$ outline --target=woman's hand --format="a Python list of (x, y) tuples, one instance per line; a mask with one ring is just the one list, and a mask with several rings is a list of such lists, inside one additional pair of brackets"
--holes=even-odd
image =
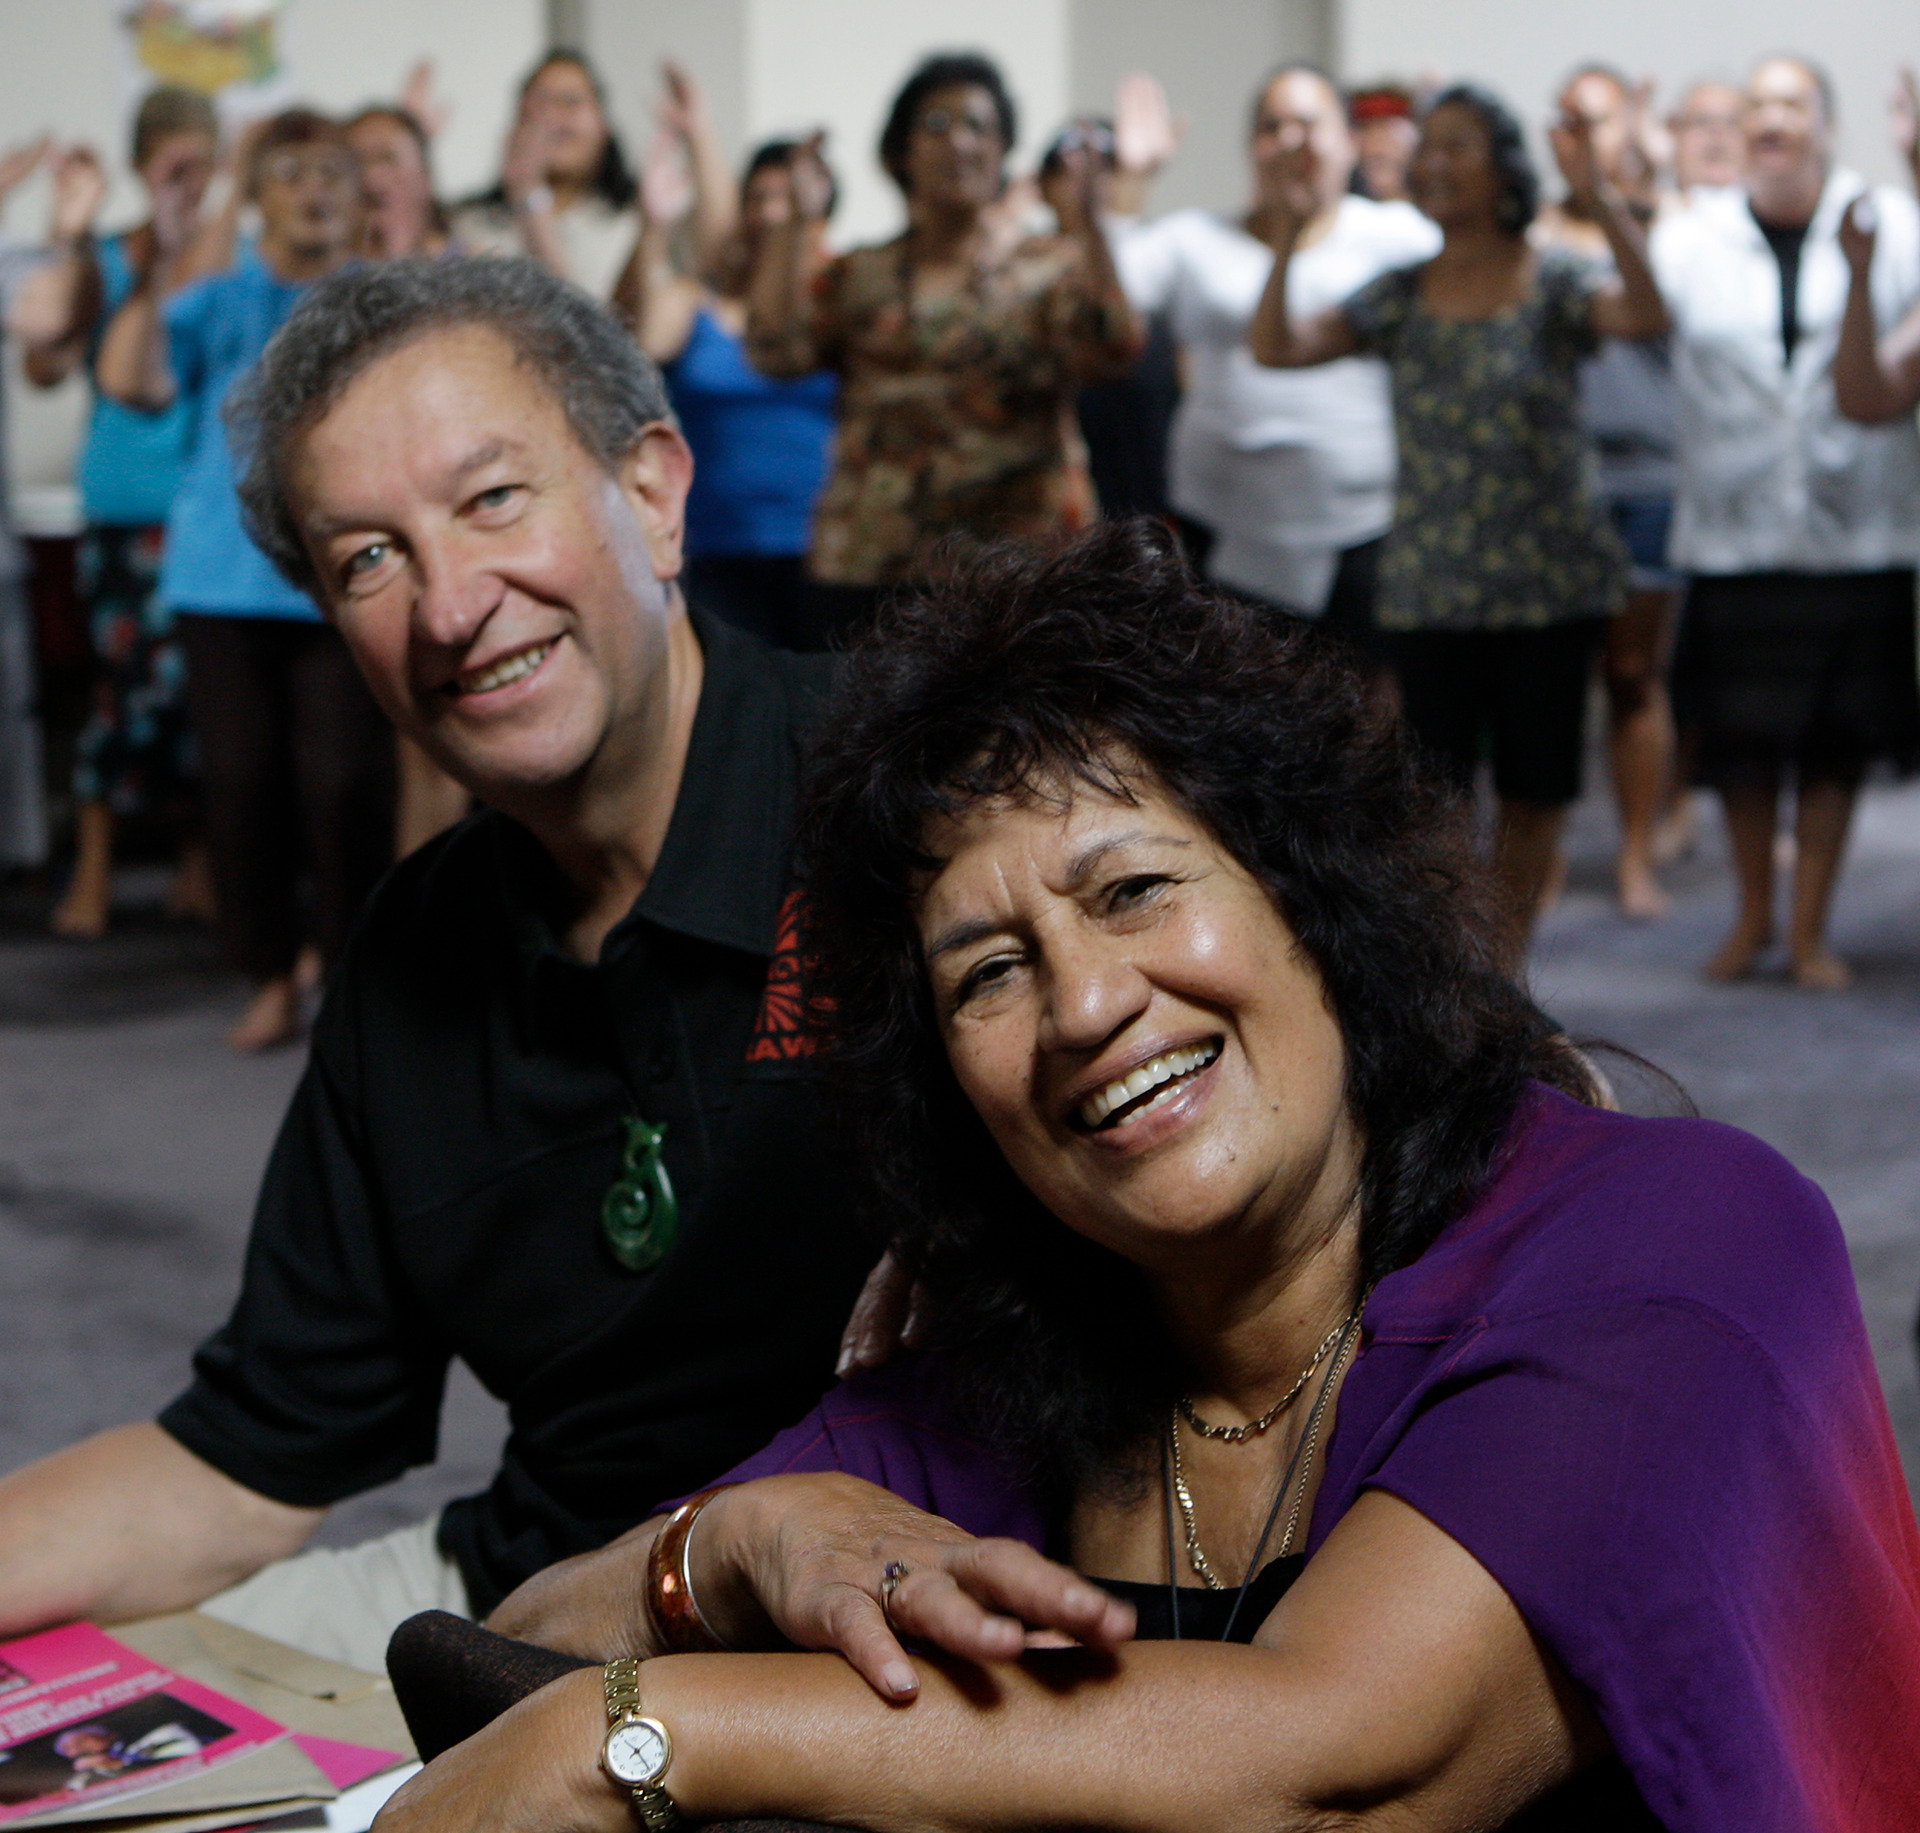
[(602, 1771), (597, 1758), (607, 1725), (601, 1672), (594, 1668), (565, 1676), (529, 1695), (471, 1737), (435, 1759), (394, 1794), (373, 1824), (378, 1833), (633, 1833), (634, 1817), (630, 1800)]
[(75, 242), (90, 234), (107, 190), (107, 179), (99, 157), (91, 147), (76, 144), (58, 155), (53, 167), (53, 203), (48, 239), (58, 242)]
[(1600, 192), (1605, 181), (1593, 143), (1592, 122), (1577, 108), (1570, 89), (1560, 97), (1560, 119), (1549, 127), (1549, 136), (1556, 160), (1574, 205), (1587, 215), (1596, 216), (1600, 213)]
[(1871, 196), (1864, 193), (1852, 201), (1843, 215), (1838, 234), (1840, 249), (1855, 279), (1864, 283), (1870, 271), (1877, 241), (1877, 213)]
[(803, 138), (788, 159), (795, 223), (813, 223), (825, 220), (831, 203), (833, 190), (832, 177), (825, 164), (823, 150), (827, 135), (823, 128)]
[(1187, 126), (1185, 118), (1172, 115), (1163, 86), (1151, 74), (1136, 72), (1122, 77), (1116, 88), (1114, 108), (1114, 143), (1116, 168), (1122, 175), (1151, 178), (1179, 152)]
[(1030, 1647), (1082, 1644), (1110, 1650), (1132, 1636), (1135, 1613), (1095, 1585), (1017, 1541), (976, 1538), (870, 1484), (839, 1474), (774, 1477), (725, 1491), (709, 1503), (692, 1538), (695, 1590), (716, 1630), (738, 1646), (764, 1645), (766, 1624), (798, 1648), (838, 1651), (885, 1700), (911, 1700), (920, 1685), (900, 1640), (907, 1637), (973, 1661), (1009, 1660)]
[(1305, 134), (1283, 137), (1271, 150), (1261, 154), (1257, 167), (1260, 206), (1258, 214), (1270, 246), (1290, 251), (1320, 207), (1320, 159)]
[(663, 122), (650, 143), (640, 176), (640, 190), (643, 215), (648, 224), (665, 230), (683, 222), (692, 211), (695, 200), (695, 188), (686, 161), (684, 138)]
[(53, 143), (50, 135), (42, 135), (36, 140), (0, 153), (0, 201), (36, 171), (52, 155)]

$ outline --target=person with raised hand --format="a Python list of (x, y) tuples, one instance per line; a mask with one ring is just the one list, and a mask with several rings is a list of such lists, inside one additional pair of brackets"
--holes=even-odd
[[(273, 116), (248, 140), (245, 190), (260, 210), (262, 230), (230, 269), (182, 286), (172, 269), (152, 267), (105, 328), (96, 368), (101, 389), (129, 408), (158, 414), (183, 402), (192, 434), (168, 518), (160, 589), (174, 609), (186, 654), (188, 706), (197, 740), (207, 835), (225, 950), (254, 990), (228, 1041), (243, 1052), (283, 1045), (299, 1034), (303, 943), (330, 968), (392, 853), (392, 739), (343, 646), (309, 597), (279, 575), (242, 528), (223, 403), (311, 284), (356, 259), (363, 242), (363, 198), (357, 164), (340, 124), (299, 107)], [(311, 869), (315, 891), (310, 924), (300, 896), (303, 867)]]
[[(1245, 346), (1248, 330), (1273, 268), (1273, 218), (1291, 208), (1282, 191), (1300, 174), (1306, 215), (1289, 261), (1290, 309), (1305, 314), (1329, 308), (1380, 274), (1435, 253), (1440, 233), (1408, 203), (1377, 203), (1351, 191), (1357, 156), (1339, 88), (1316, 67), (1294, 63), (1271, 73), (1255, 94), (1249, 121), (1250, 204), (1237, 215), (1188, 208), (1147, 224), (1121, 216), (1112, 224), (1117, 264), (1131, 301), (1144, 314), (1165, 313), (1186, 362), (1186, 385), (1174, 417), (1169, 450), (1169, 494), (1206, 576), (1335, 633), (1381, 667), (1372, 603), (1381, 542), (1392, 519), (1395, 449), (1387, 369), (1377, 357), (1354, 355), (1316, 370), (1281, 372), (1255, 364)], [(1120, 174), (1142, 184), (1178, 144), (1163, 97), (1150, 79), (1129, 79), (1115, 101)]]
[[(737, 182), (721, 156), (698, 85), (686, 71), (667, 65), (658, 128), (641, 174), (644, 230), (614, 304), (630, 316), (643, 349), (662, 365), (677, 415), (697, 461), (687, 507), (688, 593), (700, 606), (783, 647), (805, 647), (809, 641), (806, 565), (813, 511), (831, 461), (838, 382), (828, 373), (772, 378), (753, 367), (745, 350), (748, 284), (765, 243), (794, 219), (797, 141), (781, 138), (754, 150)], [(835, 197), (830, 175), (824, 209), (808, 214), (804, 264), (815, 275), (827, 260), (825, 228)]]
[[(93, 699), (75, 757), (76, 855), (70, 881), (50, 920), (56, 934), (97, 938), (109, 925), (115, 824), (136, 811), (149, 810), (179, 829), (180, 865), (167, 901), (176, 914), (212, 915), (207, 856), (194, 819), (196, 794), (185, 705), (185, 663), (171, 607), (158, 591), (166, 518), (177, 485), (190, 427), (183, 404), (156, 414), (124, 407), (96, 387), (85, 442), (76, 469), (85, 521), (79, 557), (94, 664)], [(161, 87), (144, 98), (134, 118), (130, 163), (150, 200), (145, 222), (102, 240), (92, 234), (107, 182), (97, 159), (77, 148), (56, 169), (56, 214), (64, 217), (71, 250), (58, 279), (63, 295), (50, 314), (62, 327), (25, 351), (25, 374), (37, 386), (54, 387), (82, 365), (93, 376), (105, 324), (154, 272), (175, 272), (201, 227), (202, 205), (216, 166), (217, 128), (212, 106), (191, 91)]]
[(523, 81), (496, 184), (458, 207), (453, 218), (454, 233), (469, 252), (530, 256), (603, 302), (611, 299), (632, 255), (640, 227), (636, 180), (608, 115), (604, 85), (583, 51), (558, 48), (547, 53)]
[(926, 577), (943, 542), (1011, 538), (1058, 544), (1089, 524), (1097, 512), (1087, 462), (1071, 418), (1074, 394), (1088, 382), (1124, 372), (1140, 349), (1140, 329), (1118, 280), (1093, 201), (1099, 170), (1083, 149), (1069, 156), (1074, 182), (1064, 190), (1059, 235), (1010, 237), (999, 210), (1017, 125), (1014, 102), (996, 65), (970, 52), (927, 58), (897, 93), (880, 138), (880, 160), (906, 201), (907, 228), (892, 241), (843, 253), (816, 273), (813, 250), (830, 195), (816, 141), (794, 153), (794, 218), (763, 240), (750, 277), (747, 350), (757, 369), (785, 379), (827, 370), (839, 375), (841, 391), (833, 467), (815, 514), (810, 565), (816, 641), (828, 642), (866, 626), (887, 594)]
[(1381, 558), (1377, 619), (1388, 637), (1407, 720), (1437, 764), (1464, 794), (1489, 743), (1499, 809), (1493, 860), (1508, 901), (1508, 951), (1517, 964), (1560, 870), (1559, 834), (1580, 786), (1589, 661), (1626, 588), (1626, 554), (1593, 493), (1579, 395), (1580, 366), (1605, 336), (1656, 337), (1667, 323), (1640, 227), (1601, 168), (1586, 117), (1566, 112), (1549, 136), (1569, 192), (1604, 233), (1614, 264), (1611, 273), (1560, 248), (1535, 249), (1527, 237), (1538, 206), (1538, 183), (1518, 120), (1488, 92), (1466, 84), (1442, 92), (1427, 114), (1411, 172), (1416, 202), (1444, 233), (1433, 259), (1389, 271), (1342, 302), (1296, 316), (1288, 300), (1289, 271), (1316, 204), (1310, 147), (1286, 153), (1267, 224), (1277, 258), (1248, 335), (1255, 359), (1282, 368), (1309, 367), (1371, 352), (1390, 368), (1399, 463), (1394, 522)]
[[(1613, 878), (1619, 910), (1630, 919), (1656, 919), (1668, 914), (1671, 904), (1656, 875), (1656, 830), (1672, 784), (1676, 746), (1667, 672), (1673, 649), (1683, 581), (1666, 560), (1676, 478), (1677, 398), (1664, 340), (1607, 338), (1581, 370), (1582, 407), (1598, 466), (1599, 494), (1631, 560), (1629, 592), (1603, 637), (1601, 673), (1607, 696), (1607, 739), (1619, 833)], [(1592, 64), (1575, 71), (1560, 92), (1559, 111), (1587, 119), (1600, 168), (1644, 231), (1658, 214), (1665, 149), (1651, 125), (1648, 85), (1634, 85), (1611, 65)], [(1534, 227), (1534, 241), (1602, 261), (1611, 259), (1605, 230), (1570, 195), (1544, 209)]]
[[(1705, 971), (1727, 981), (1755, 973), (1776, 939), (1775, 880), (1781, 790), (1792, 782), (1796, 841), (1785, 969), (1799, 986), (1828, 992), (1846, 987), (1852, 972), (1828, 941), (1828, 924), (1859, 785), (1871, 762), (1920, 755), (1920, 701), (1914, 683), (1914, 580), (1920, 556), (1920, 435), (1898, 409), (1900, 328), (1920, 304), (1920, 209), (1905, 191), (1868, 183), (1834, 160), (1832, 85), (1806, 58), (1781, 54), (1757, 64), (1746, 87), (1744, 183), (1705, 193), (1655, 227), (1652, 250), (1674, 321), (1674, 369), (1681, 396), (1681, 476), (1670, 558), (1692, 575), (1675, 679), (1701, 730), (1701, 770), (1724, 806), (1738, 886), (1733, 928)], [(1877, 229), (1870, 241), (1860, 218), (1843, 244), (1848, 209), (1865, 196)], [(1870, 422), (1850, 420), (1840, 388)], [(1851, 310), (1854, 336), (1842, 354), (1843, 324)]]

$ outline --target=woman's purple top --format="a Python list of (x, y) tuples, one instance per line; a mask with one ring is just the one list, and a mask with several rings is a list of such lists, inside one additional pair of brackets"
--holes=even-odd
[[(1647, 1804), (1672, 1833), (1913, 1833), (1920, 1828), (1920, 1541), (1837, 1221), (1820, 1191), (1769, 1148), (1737, 1129), (1697, 1120), (1645, 1120), (1596, 1111), (1539, 1086), (1524, 1098), (1493, 1178), (1417, 1262), (1380, 1281), (1365, 1310), (1362, 1346), (1342, 1389), (1307, 1550), (1311, 1554), (1366, 1487), (1400, 1496), (1474, 1555), (1588, 1696)], [(1046, 1545), (1048, 1524), (1033, 1497), (983, 1443), (955, 1429), (939, 1397), (937, 1364), (915, 1358), (847, 1381), (728, 1480), (795, 1471), (845, 1470), (976, 1533)]]

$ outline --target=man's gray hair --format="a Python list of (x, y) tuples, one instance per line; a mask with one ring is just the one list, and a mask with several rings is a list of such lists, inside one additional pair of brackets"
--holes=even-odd
[(288, 495), (288, 469), (295, 445), (370, 365), (430, 332), (477, 325), (496, 332), (552, 394), (581, 445), (610, 471), (635, 448), (645, 426), (674, 420), (660, 372), (622, 325), (591, 298), (528, 259), (457, 258), (404, 259), (353, 267), (322, 280), (302, 299), (223, 410), (239, 463), (241, 513), (249, 535), (292, 584), (322, 600), (326, 595), (302, 539)]

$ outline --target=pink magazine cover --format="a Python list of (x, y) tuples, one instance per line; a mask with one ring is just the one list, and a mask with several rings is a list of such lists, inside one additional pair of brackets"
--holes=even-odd
[(134, 1796), (247, 1756), (288, 1735), (281, 1725), (146, 1658), (90, 1625), (79, 1624), (0, 1644), (0, 1824), (52, 1809)]

